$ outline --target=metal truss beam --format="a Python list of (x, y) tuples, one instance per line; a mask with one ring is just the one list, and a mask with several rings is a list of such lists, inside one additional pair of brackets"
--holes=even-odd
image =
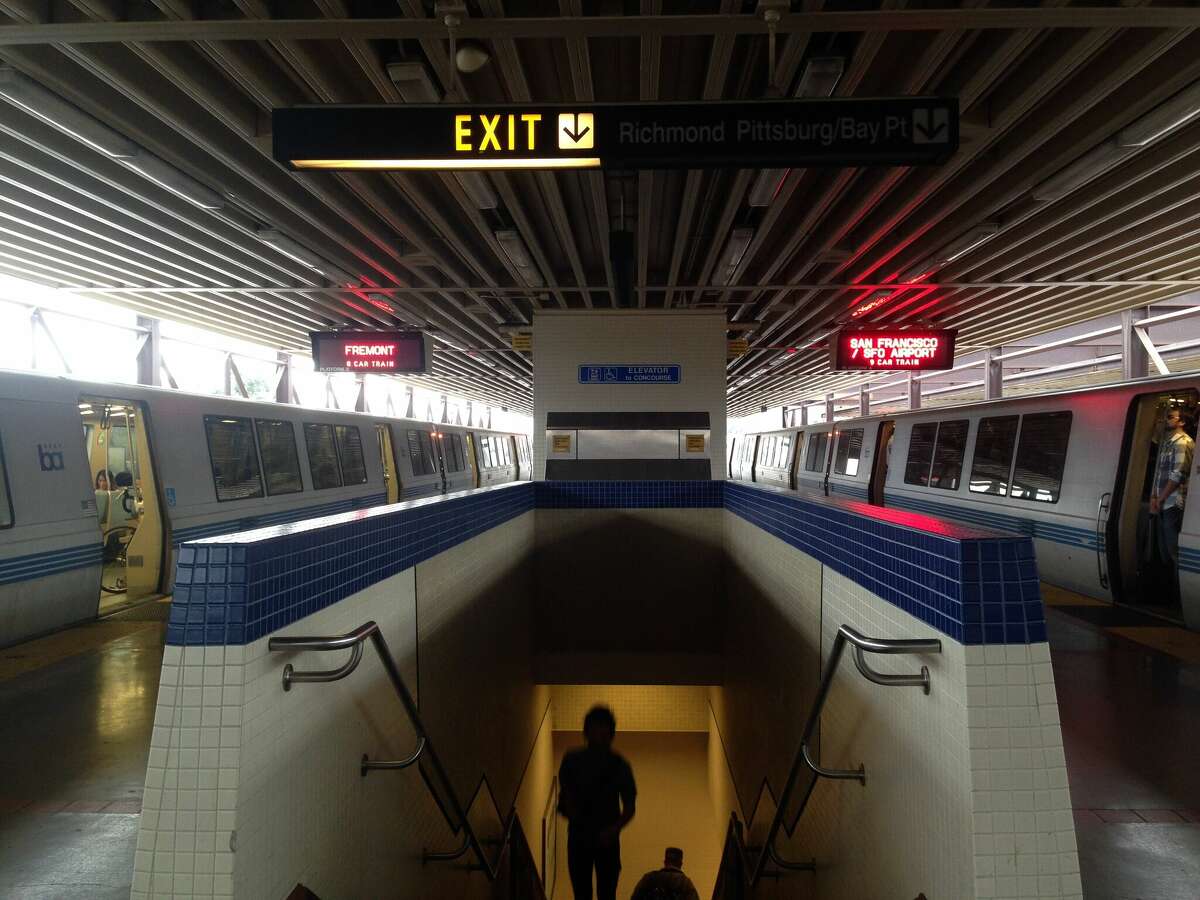
[[(0, 46), (145, 42), (302, 40), (434, 40), (446, 37), (446, 28), (439, 19), (364, 19), (242, 20), (89, 22), (6, 26), (0, 29)], [(789, 13), (775, 26), (778, 34), (808, 33), (1042, 29), (1189, 29), (1200, 27), (1200, 9), (1192, 7), (1069, 8), (901, 10)], [(766, 35), (763, 19), (753, 15), (665, 15), (629, 17), (620, 16), (465, 18), (456, 29), (457, 38), (498, 39), (562, 39), (566, 38)]]

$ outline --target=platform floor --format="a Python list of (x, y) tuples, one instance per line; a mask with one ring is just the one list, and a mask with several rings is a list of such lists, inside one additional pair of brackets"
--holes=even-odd
[[(166, 603), (158, 600), (91, 624), (0, 651), (0, 815), (0, 897), (27, 900), (127, 899), (162, 650)], [(1166, 626), (1160, 621), (1047, 590), (1049, 631), (1078, 836), (1083, 885), (1088, 900), (1198, 900), (1200, 890), (1200, 635)], [(671, 767), (689, 784), (687, 758), (699, 764), (704, 756), (684, 738), (678, 748), (635, 740), (625, 749), (641, 771), (646, 826), (652, 825), (654, 772)], [(632, 890), (637, 870), (654, 864), (658, 839), (642, 841), (632, 829), (628, 834), (625, 891)], [(687, 867), (707, 881), (698, 857)]]

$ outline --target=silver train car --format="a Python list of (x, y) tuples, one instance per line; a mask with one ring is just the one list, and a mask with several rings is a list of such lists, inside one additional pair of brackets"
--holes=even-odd
[[(1188, 430), (1193, 438), (1200, 395), (1200, 375), (1143, 379), (1116, 385), (913, 411), (735, 436), (730, 450), (730, 477), (801, 491), (814, 491), (1027, 535), (1034, 541), (1042, 581), (1099, 600), (1132, 606), (1200, 629), (1200, 498), (1185, 503), (1177, 572), (1156, 545), (1148, 507), (1158, 443), (1164, 434), (1166, 410), (1179, 406), (1191, 415)], [(1192, 465), (1200, 471), (1200, 453)]]
[(187, 540), (477, 487), (531, 478), (532, 454), (528, 436), (361, 413), (311, 409), (138, 386), (93, 383), (36, 374), (0, 371), (0, 647), (170, 591), (173, 548)]

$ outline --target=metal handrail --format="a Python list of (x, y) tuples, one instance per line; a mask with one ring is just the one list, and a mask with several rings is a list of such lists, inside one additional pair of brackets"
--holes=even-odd
[(364, 753), (360, 771), (364, 777), (372, 769), (402, 769), (411, 766), (423, 757), (427, 758), (451, 810), (446, 819), (454, 831), (463, 830), (463, 839), (459, 847), (448, 851), (423, 851), (423, 861), (448, 861), (458, 859), (473, 850), (478, 862), (476, 868), (486, 873), (489, 881), (495, 881), (499, 873), (499, 862), (511, 838), (516, 818), (515, 807), (504, 820), (504, 831), (495, 864), (489, 859), (444, 768), (421, 718), (417, 705), (403, 678), (377, 623), (370, 620), (347, 634), (330, 637), (271, 637), (268, 642), (269, 651), (331, 651), (349, 649), (352, 656), (341, 666), (333, 670), (305, 672), (297, 671), (290, 663), (285, 666), (282, 679), (284, 690), (288, 692), (295, 683), (336, 681), (346, 677), (356, 669), (362, 657), (362, 645), (369, 639), (372, 643), (388, 677), (417, 735), (417, 744), (412, 754), (401, 760), (372, 760)]
[[(782, 858), (775, 846), (780, 829), (785, 827), (785, 817), (802, 769), (806, 768), (819, 778), (839, 780), (856, 780), (865, 785), (866, 781), (865, 767), (861, 765), (856, 769), (825, 769), (811, 756), (809, 744), (817, 727), (845, 646), (849, 642), (855, 649), (854, 657), (857, 670), (871, 682), (885, 686), (920, 686), (927, 695), (930, 689), (929, 667), (922, 666), (919, 675), (892, 675), (874, 671), (866, 662), (865, 653), (899, 654), (940, 653), (943, 645), (939, 639), (878, 639), (868, 638), (844, 623), (839, 627), (795, 755), (765, 840), (752, 867), (747, 870), (744, 864), (747, 852), (737, 814), (732, 814), (726, 842), (733, 843), (740, 855), (746, 887), (753, 888), (766, 873), (769, 862), (785, 870), (810, 871), (815, 870), (815, 861), (795, 862)], [(802, 815), (807, 802), (806, 798), (797, 816)]]

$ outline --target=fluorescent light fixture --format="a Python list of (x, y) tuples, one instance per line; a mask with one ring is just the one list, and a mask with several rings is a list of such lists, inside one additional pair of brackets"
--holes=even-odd
[(712, 277), (713, 283), (721, 285), (728, 285), (738, 266), (741, 262), (755, 234), (755, 230), (750, 227), (740, 227), (733, 230), (720, 256)]
[(830, 97), (833, 93), (844, 72), (845, 60), (840, 57), (813, 57), (806, 65), (794, 95), (798, 98), (807, 98)]
[(900, 275), (898, 280), (901, 282), (913, 282), (918, 281), (932, 274), (941, 263), (936, 256), (925, 257), (919, 264), (912, 267)]
[(436, 103), (441, 101), (441, 93), (424, 62), (412, 61), (388, 63), (386, 67), (388, 75), (406, 103)]
[(985, 222), (975, 227), (942, 249), (938, 255), (941, 263), (949, 263), (959, 258), (987, 241), (1000, 231), (1000, 224), (996, 222)]
[(1043, 201), (1060, 199), (1094, 178), (1126, 156), (1134, 152), (1134, 148), (1121, 146), (1113, 139), (1093, 149), (1034, 188), (1031, 193), (1034, 200)]
[(1200, 81), (1177, 94), (1118, 133), (1116, 140), (1117, 145), (1124, 148), (1141, 148), (1200, 116)]
[(764, 208), (769, 206), (780, 189), (790, 170), (786, 169), (764, 169), (759, 172), (748, 195), (747, 201), (749, 206), (757, 208)]
[(600, 168), (601, 160), (597, 157), (548, 157), (544, 158), (441, 158), (419, 159), (325, 159), (291, 160), (292, 165), (300, 169), (331, 170), (439, 170), (472, 169), (495, 170), (516, 169), (589, 168)]
[(122, 160), (123, 164), (159, 186), (203, 209), (212, 210), (220, 209), (225, 206), (225, 200), (218, 194), (160, 158), (140, 148), (132, 158)]
[(314, 253), (282, 233), (276, 229), (268, 228), (261, 228), (256, 231), (256, 236), (262, 241), (269, 244), (286, 256), (316, 271), (322, 271), (329, 266)]
[(541, 287), (545, 283), (542, 275), (532, 261), (526, 245), (519, 233), (512, 229), (504, 229), (495, 231), (495, 237), (508, 259), (517, 270), (522, 280), (530, 287)]
[(467, 171), (453, 175), (478, 210), (492, 210), (499, 207), (499, 200), (498, 196), (485, 175), (479, 172)]
[[(840, 57), (819, 57), (808, 60), (794, 95), (798, 98), (819, 98), (831, 96), (844, 71), (845, 61)], [(765, 169), (759, 172), (748, 196), (748, 203), (751, 207), (762, 208), (769, 206), (789, 173), (790, 169)]]
[(75, 139), (112, 158), (121, 159), (133, 158), (138, 149), (136, 145), (101, 122), (22, 73), (9, 67), (0, 67), (0, 96), (24, 111)]

